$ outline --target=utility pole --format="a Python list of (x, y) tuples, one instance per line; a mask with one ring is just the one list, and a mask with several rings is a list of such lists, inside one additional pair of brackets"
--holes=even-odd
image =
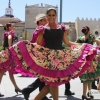
[(62, 22), (62, 4), (63, 0), (60, 0), (60, 25)]

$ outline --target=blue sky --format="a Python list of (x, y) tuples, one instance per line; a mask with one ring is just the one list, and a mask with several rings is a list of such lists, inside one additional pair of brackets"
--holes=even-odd
[[(79, 17), (80, 19), (85, 18), (83, 19), (90, 18), (88, 19), (92, 18), (92, 19), (96, 18), (96, 19), (100, 18), (100, 0), (63, 0), (62, 16), (62, 22), (75, 22), (76, 18)], [(55, 6), (57, 5), (59, 9), (57, 10), (59, 11), (58, 14), (58, 22), (59, 20), (60, 4), (60, 0), (11, 0), (11, 6), (13, 9), (13, 13), (15, 16), (16, 17), (22, 20), (23, 21), (25, 21), (25, 7), (26, 3), (28, 5), (41, 4), (41, 3), (45, 4), (49, 4)], [(5, 14), (5, 10), (8, 6), (8, 1), (10, 0), (1, 0), (0, 5), (0, 16), (4, 15)]]

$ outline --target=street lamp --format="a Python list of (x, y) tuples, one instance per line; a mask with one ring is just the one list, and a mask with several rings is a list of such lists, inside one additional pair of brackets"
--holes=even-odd
[(60, 0), (60, 25), (62, 22), (62, 4), (63, 0)]

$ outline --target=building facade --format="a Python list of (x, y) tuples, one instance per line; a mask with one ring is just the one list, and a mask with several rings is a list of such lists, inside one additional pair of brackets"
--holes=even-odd
[[(3, 37), (4, 29), (4, 25), (8, 23), (12, 23), (13, 24), (15, 28), (15, 32), (17, 37), (17, 41), (16, 42), (22, 39), (25, 39), (25, 37), (23, 34), (23, 38), (22, 35), (24, 32), (25, 26), (25, 22), (23, 22), (18, 18), (14, 17), (13, 12), (13, 8), (12, 10), (10, 0), (9, 1), (8, 6), (9, 7), (5, 9), (5, 14), (4, 15), (0, 17), (0, 45), (2, 45)], [(22, 38), (20, 38), (21, 36)]]
[(86, 19), (88, 18), (84, 19), (83, 18), (81, 19), (77, 18), (75, 22), (75, 26), (76, 32), (77, 37), (81, 35), (83, 35), (81, 31), (82, 27), (87, 26), (91, 29), (90, 30), (91, 34), (93, 34), (97, 37), (100, 36), (100, 19), (97, 20), (96, 18), (94, 19), (90, 18), (92, 19)]
[[(2, 39), (3, 39), (2, 37), (4, 32), (3, 25), (7, 23), (12, 23), (15, 27), (15, 31), (17, 38), (18, 36), (18, 41), (25, 39), (26, 40), (30, 40), (32, 38), (33, 32), (35, 29), (37, 25), (36, 24), (35, 22), (34, 24), (35, 18), (36, 16), (41, 13), (46, 13), (46, 12), (48, 8), (52, 8), (52, 7), (56, 9), (58, 15), (58, 7), (56, 6), (54, 6), (46, 4), (42, 4), (42, 2), (39, 6), (39, 4), (31, 5), (28, 6), (27, 4), (25, 7), (25, 22), (23, 22), (19, 19), (15, 17), (14, 17), (13, 13), (13, 9), (12, 9), (10, 4), (10, 0), (9, 1), (8, 6), (9, 7), (5, 9), (5, 15), (1, 16), (0, 19), (0, 45), (2, 45)], [(66, 26), (69, 30), (70, 28), (69, 38), (70, 36), (70, 41), (76, 41), (77, 37), (81, 35), (83, 35), (81, 31), (82, 27), (85, 26), (89, 26), (90, 28), (91, 33), (95, 35), (97, 37), (99, 37), (100, 35), (100, 19), (96, 20), (97, 19), (87, 19), (87, 18), (85, 19), (81, 18), (83, 19), (76, 18), (75, 22), (63, 22)], [(57, 17), (57, 21), (58, 23), (58, 19)]]

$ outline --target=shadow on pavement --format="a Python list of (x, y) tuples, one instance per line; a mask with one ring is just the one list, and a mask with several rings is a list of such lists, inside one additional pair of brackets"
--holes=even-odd
[[(66, 100), (80, 100), (82, 99), (72, 96), (59, 96), (59, 100), (60, 98)], [(52, 96), (49, 97), (52, 98)], [(66, 99), (64, 99), (64, 98), (65, 98)]]
[(0, 100), (24, 100), (24, 98), (20, 97), (16, 97), (19, 95), (15, 95), (15, 96), (10, 97), (6, 97), (2, 98), (1, 96)]
[(72, 96), (68, 96), (67, 99), (64, 100), (82, 100), (82, 99)]
[[(82, 99), (72, 96), (59, 96), (59, 100), (60, 98), (66, 100), (82, 100)], [(100, 100), (100, 99), (92, 99), (95, 100)], [(52, 98), (52, 96), (48, 97), (51, 98)], [(64, 98), (65, 98), (66, 99), (64, 99)]]
[[(68, 96), (67, 99), (64, 100), (82, 100), (82, 99), (72, 96)], [(100, 100), (100, 99), (90, 99), (93, 100)]]

